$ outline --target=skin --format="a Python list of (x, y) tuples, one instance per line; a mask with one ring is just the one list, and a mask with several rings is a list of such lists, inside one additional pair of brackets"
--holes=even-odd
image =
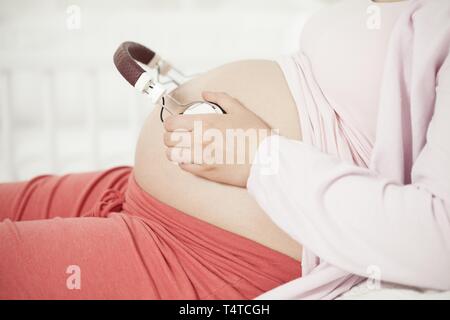
[[(167, 148), (166, 153), (169, 160), (179, 164), (180, 168), (202, 178), (217, 182), (244, 188), (246, 184), (250, 172), (252, 155), (249, 154), (250, 150), (249, 143), (238, 148), (237, 143), (232, 143), (226, 139), (226, 130), (253, 130), (253, 132), (267, 132), (266, 136), (270, 135), (270, 126), (254, 113), (249, 110), (238, 100), (225, 93), (203, 92), (203, 96), (204, 100), (218, 104), (227, 112), (225, 115), (179, 115), (168, 118), (164, 123), (164, 127), (166, 131), (164, 135), (164, 142)], [(241, 152), (247, 160), (243, 163), (236, 162), (231, 164), (219, 163), (212, 158), (210, 162), (204, 157), (195, 162), (194, 149), (195, 122), (202, 124), (202, 133), (207, 130), (212, 128), (222, 136), (225, 141), (221, 146), (222, 150), (220, 150), (225, 156), (231, 152)], [(200, 147), (205, 148), (213, 143), (214, 139), (206, 139), (204, 134), (200, 134), (202, 139), (198, 141)], [(255, 149), (256, 149), (263, 139), (258, 139), (255, 143)], [(184, 135), (186, 139), (179, 139)]]
[[(146, 121), (141, 133), (136, 152), (134, 174), (137, 182), (145, 191), (161, 201), (187, 214), (254, 241), (299, 260), (301, 256), (302, 247), (274, 224), (249, 195), (244, 187), (249, 174), (250, 163), (229, 165), (200, 165), (186, 160), (185, 156), (193, 153), (185, 150), (181, 152), (173, 149), (180, 147), (189, 151), (190, 147), (178, 145), (179, 141), (171, 135), (179, 129), (190, 135), (189, 121), (193, 118), (176, 117), (163, 126), (159, 120), (159, 110), (157, 106)], [(204, 99), (217, 102), (229, 112), (227, 117), (206, 117), (202, 120), (208, 127), (222, 131), (228, 128), (275, 128), (279, 130), (279, 134), (291, 139), (301, 140), (301, 132), (298, 119), (297, 108), (281, 71), (273, 61), (256, 61), (237, 62), (219, 67), (181, 86), (173, 94), (176, 99), (183, 103), (202, 100), (202, 94)], [(392, 1), (380, 0), (374, 2), (398, 2)], [(207, 145), (209, 141), (201, 141), (202, 145)], [(222, 151), (227, 152), (226, 144)]]
[[(167, 148), (166, 153), (169, 160), (175, 162), (184, 170), (199, 177), (213, 181), (245, 188), (250, 172), (251, 164), (249, 160), (244, 164), (211, 164), (206, 161), (202, 161), (202, 163), (195, 163), (194, 158), (194, 144), (188, 145), (180, 145), (179, 141), (180, 135), (174, 133), (177, 131), (186, 131), (192, 138), (195, 134), (194, 125), (194, 121), (201, 122), (207, 127), (221, 132), (224, 137), (226, 129), (239, 130), (259, 130), (261, 129), (270, 130), (270, 126), (265, 123), (254, 113), (249, 111), (239, 100), (223, 92), (203, 92), (203, 99), (217, 104), (227, 111), (228, 115), (220, 115), (176, 116), (170, 117), (165, 125), (166, 132), (164, 136), (164, 142)], [(245, 158), (250, 160), (253, 156), (249, 154), (249, 146), (239, 152), (246, 153)], [(403, 1), (405, 0), (376, 0), (377, 3), (390, 3)], [(221, 151), (217, 151), (225, 154), (230, 153), (230, 149), (225, 143)], [(203, 139), (200, 143), (204, 147), (212, 142)], [(195, 139), (191, 138), (191, 142)], [(263, 140), (261, 139), (258, 144)]]
[[(144, 191), (161, 201), (187, 214), (249, 239), (299, 260), (302, 252), (302, 246), (275, 225), (244, 188), (205, 179), (184, 170), (167, 159), (167, 148), (164, 143), (166, 131), (159, 118), (160, 107), (156, 106), (145, 122), (137, 144), (134, 171), (136, 181)], [(239, 100), (241, 104), (258, 118), (257, 123), (263, 122), (272, 128), (278, 128), (280, 134), (291, 139), (302, 140), (297, 109), (281, 70), (275, 62), (263, 60), (248, 60), (230, 63), (211, 70), (180, 86), (172, 95), (182, 103), (202, 100), (202, 91), (226, 92)]]

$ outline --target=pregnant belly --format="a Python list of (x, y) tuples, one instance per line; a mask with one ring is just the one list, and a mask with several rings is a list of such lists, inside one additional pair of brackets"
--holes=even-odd
[[(147, 192), (161, 201), (185, 213), (224, 229), (240, 235), (299, 260), (301, 255), (302, 247), (275, 225), (248, 193), (246, 189), (221, 184), (201, 179), (183, 171), (177, 166), (167, 160), (163, 140), (163, 128), (159, 118), (159, 107), (156, 107), (146, 120), (137, 145), (135, 160), (135, 174), (137, 183)], [(257, 114), (273, 128), (277, 128), (282, 135), (295, 139), (301, 139), (297, 110), (283, 75), (277, 64), (270, 61), (251, 60), (231, 63), (210, 71), (188, 82), (177, 89), (173, 94), (182, 103), (201, 100), (201, 92), (205, 90), (226, 92), (238, 99), (248, 108)]]

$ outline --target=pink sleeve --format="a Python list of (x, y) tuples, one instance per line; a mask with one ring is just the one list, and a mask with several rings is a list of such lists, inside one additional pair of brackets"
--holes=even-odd
[(249, 191), (273, 221), (300, 243), (329, 263), (355, 274), (364, 276), (368, 267), (374, 266), (378, 268), (382, 280), (407, 285), (446, 290), (450, 290), (450, 144), (448, 140), (450, 136), (450, 69), (446, 68), (441, 71), (433, 120), (429, 125), (426, 144), (414, 165), (412, 175), (412, 185), (400, 185), (386, 179), (374, 172), (342, 161), (301, 142), (291, 140), (278, 136), (272, 136), (263, 141), (258, 151), (247, 186)]

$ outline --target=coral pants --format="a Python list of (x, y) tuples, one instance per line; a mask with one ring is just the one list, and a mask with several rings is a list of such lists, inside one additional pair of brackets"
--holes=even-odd
[(27, 182), (0, 184), (0, 299), (251, 299), (264, 292), (300, 276), (300, 262), (243, 237), (224, 230), (181, 212), (158, 201), (143, 191), (135, 182), (131, 168), (119, 167), (107, 171), (60, 176), (41, 176)]

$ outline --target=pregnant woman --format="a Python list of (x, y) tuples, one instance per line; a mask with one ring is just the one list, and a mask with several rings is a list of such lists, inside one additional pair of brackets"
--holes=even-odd
[[(402, 12), (420, 12), (421, 1), (394, 1), (346, 0), (314, 15), (303, 31), (299, 53), (277, 61), (240, 61), (216, 68), (179, 87), (173, 94), (177, 100), (186, 103), (203, 99), (220, 104), (229, 114), (208, 119), (210, 126), (217, 129), (278, 129), (277, 134), (261, 142), (257, 157), (262, 159), (269, 140), (281, 139), (279, 172), (268, 176), (258, 175), (258, 165), (244, 164), (206, 167), (181, 161), (173, 135), (178, 129), (191, 131), (192, 116), (174, 116), (161, 123), (159, 105), (147, 118), (138, 141), (134, 168), (121, 167), (102, 172), (57, 176), (41, 176), (27, 182), (0, 184), (0, 298), (91, 299), (253, 299), (277, 287), (284, 293), (273, 297), (333, 298), (366, 278), (365, 269), (372, 262), (386, 272), (386, 280), (434, 288), (450, 286), (441, 269), (448, 267), (448, 258), (433, 270), (422, 270), (415, 263), (419, 255), (411, 251), (412, 259), (389, 260), (403, 246), (409, 251), (412, 245), (402, 241), (381, 257), (377, 240), (364, 238), (354, 220), (347, 225), (319, 220), (327, 209), (311, 201), (326, 201), (310, 193), (320, 188), (338, 188), (328, 180), (339, 181), (338, 175), (327, 167), (342, 169), (339, 174), (355, 179), (356, 192), (370, 190), (376, 197), (379, 187), (363, 180), (375, 177), (364, 171), (369, 166), (375, 144), (383, 87), (383, 71), (388, 59), (389, 39)], [(347, 210), (352, 191), (329, 194), (334, 207)], [(427, 239), (427, 251), (439, 254), (450, 242), (447, 234), (440, 242)], [(381, 20), (374, 30), (367, 23), (367, 9), (376, 5)], [(297, 143), (316, 147), (301, 165)], [(296, 180), (302, 171), (308, 170), (320, 180), (309, 177), (310, 189)], [(448, 68), (440, 74), (447, 91), (440, 96), (448, 102)], [(311, 215), (317, 210), (317, 220), (291, 218), (305, 211)], [(427, 218), (422, 218), (426, 235), (435, 226)], [(435, 272), (434, 278), (425, 276), (413, 281), (419, 272)], [(435, 217), (445, 223), (440, 206), (435, 206)], [(361, 243), (367, 250), (356, 249), (352, 257), (353, 243)], [(438, 200), (449, 194), (445, 193), (429, 194)], [(302, 208), (301, 200), (312, 195), (314, 199), (305, 201)], [(373, 225), (380, 228), (379, 236), (383, 237), (382, 225)], [(311, 253), (311, 248), (321, 256), (324, 260)], [(400, 276), (402, 267), (406, 267), (405, 276)], [(448, 149), (441, 155), (448, 160)], [(349, 216), (342, 215), (342, 220), (348, 222)], [(287, 143), (292, 153), (285, 152)], [(347, 233), (352, 228), (357, 234)], [(405, 178), (404, 185), (412, 183)]]

